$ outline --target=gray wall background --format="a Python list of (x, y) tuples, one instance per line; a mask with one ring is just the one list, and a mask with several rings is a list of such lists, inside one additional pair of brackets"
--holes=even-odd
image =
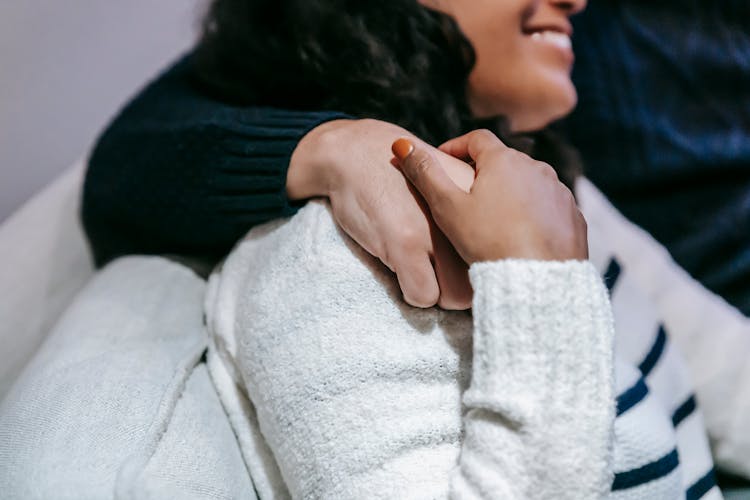
[(97, 134), (124, 103), (131, 96), (160, 69), (194, 42), (206, 1), (201, 0), (0, 0), (0, 222), (6, 218), (27, 199), (75, 161), (87, 153)]

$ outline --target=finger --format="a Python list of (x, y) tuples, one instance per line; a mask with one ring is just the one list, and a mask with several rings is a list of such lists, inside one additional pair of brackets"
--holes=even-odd
[(438, 285), (440, 290), (438, 306), (446, 310), (465, 310), (471, 307), (473, 294), (468, 273), (468, 266), (459, 255), (445, 235), (434, 227), (432, 232), (433, 248), (433, 262)]
[(392, 150), (399, 162), (399, 166), (406, 177), (422, 195), (433, 213), (446, 206), (457, 205), (466, 193), (456, 186), (447, 174), (440, 163), (430, 151), (427, 146), (417, 141), (401, 138), (393, 143)]
[(474, 160), (470, 157), (466, 148), (462, 148), (458, 147), (457, 143), (463, 136), (448, 140), (436, 148), (442, 152), (453, 157), (470, 164), (474, 164)]
[(394, 265), (398, 281), (405, 301), (412, 306), (424, 308), (432, 307), (438, 302), (440, 291), (434, 269), (426, 252), (420, 255), (408, 254), (401, 254), (396, 256)]
[(482, 154), (488, 150), (507, 147), (497, 136), (488, 130), (484, 129), (480, 129), (468, 133), (448, 141), (439, 147), (440, 150), (454, 157), (466, 160), (470, 159), (477, 162)]

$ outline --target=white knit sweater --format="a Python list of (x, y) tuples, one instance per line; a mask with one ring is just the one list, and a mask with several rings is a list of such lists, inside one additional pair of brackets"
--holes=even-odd
[[(328, 498), (602, 498), (611, 494), (613, 469), (636, 468), (656, 449), (674, 449), (676, 436), (669, 417), (651, 398), (625, 413), (615, 428), (615, 367), (620, 385), (635, 383), (637, 370), (626, 362), (613, 360), (613, 323), (607, 292), (595, 267), (585, 262), (508, 261), (476, 264), (469, 270), (475, 293), (472, 316), (466, 313), (414, 309), (404, 304), (393, 275), (338, 230), (325, 203), (311, 202), (294, 217), (255, 229), (232, 253), (221, 270), (212, 276), (207, 299), (207, 319), (214, 341), (214, 379), (227, 375), (253, 403), (244, 418), (233, 418), (234, 426), (260, 427), (247, 433), (264, 442), (244, 445), (258, 455), (270, 450), (274, 460), (247, 459), (261, 497)], [(617, 498), (679, 498), (685, 495), (679, 470), (671, 472), (630, 492), (614, 493)], [(233, 396), (219, 380), (221, 398), (230, 406)]]

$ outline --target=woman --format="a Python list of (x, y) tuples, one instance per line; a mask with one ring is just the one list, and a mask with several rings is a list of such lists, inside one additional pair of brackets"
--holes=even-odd
[[(381, 6), (348, 6), (357, 10), (344, 14), (342, 5), (311, 3), (281, 6), (279, 13), (264, 3), (217, 2), (206, 39), (199, 54), (203, 73), (216, 92), (240, 100), (244, 91), (247, 99), (262, 104), (281, 104), (285, 98), (298, 106), (338, 107), (355, 115), (388, 118), (436, 142), (477, 126), (477, 118), (505, 114), (510, 128), (518, 131), (537, 128), (568, 111), (576, 98), (567, 76), (571, 62), (563, 33), (549, 33), (566, 30), (566, 15), (583, 6), (565, 2), (516, 2), (475, 4), (462, 10), (460, 2), (441, 2), (465, 30), (477, 55), (477, 65), (471, 65), (470, 50), (450, 18), (412, 2), (392, 3)], [(342, 189), (341, 184), (352, 185), (351, 175), (343, 184), (337, 176), (312, 175), (316, 156), (305, 154), (305, 140), (294, 152), (287, 182), (288, 191), (302, 197), (329, 193), (314, 191), (322, 186), (329, 191), (335, 215), (338, 206), (357, 206), (360, 191)], [(447, 269), (456, 271), (441, 272), (440, 237), (436, 243), (428, 238), (428, 243), (407, 255), (426, 255), (426, 283), (436, 283), (445, 274), (460, 283), (460, 260), (447, 258)], [(436, 301), (437, 293), (427, 293), (425, 297), (410, 297), (408, 290), (430, 291), (417, 280), (406, 284), (394, 253), (373, 244), (369, 249), (397, 272), (408, 301), (426, 306)], [(317, 151), (350, 161), (350, 157), (337, 152), (350, 124), (333, 123), (318, 137), (320, 146)], [(377, 122), (358, 123), (360, 132), (368, 125), (381, 139), (370, 145), (375, 157), (387, 155), (386, 145), (405, 131)], [(383, 170), (374, 185), (380, 197), (408, 190), (401, 176), (392, 170)], [(354, 40), (349, 62), (380, 61), (384, 70), (393, 70), (384, 78), (369, 65), (341, 64), (329, 55)], [(363, 233), (362, 217), (346, 217), (347, 210), (339, 210), (338, 221), (353, 237)], [(506, 73), (494, 73), (493, 57), (498, 50), (494, 37), (507, 35), (506, 48), (516, 48), (501, 54)], [(377, 52), (385, 47), (406, 48), (405, 61), (393, 68), (392, 52), (384, 55)], [(441, 297), (442, 304), (458, 308), (466, 305), (467, 295), (458, 293), (451, 301)], [(289, 44), (279, 44), (262, 27), (272, 31), (282, 31)], [(274, 62), (268, 75), (253, 74), (253, 68), (266, 68), (262, 61)], [(437, 253), (435, 274), (430, 278), (429, 256)], [(227, 184), (225, 196), (231, 197), (230, 188), (243, 195), (243, 186)], [(429, 235), (429, 224), (425, 221), (419, 229)], [(373, 32), (385, 38), (373, 45)], [(472, 93), (464, 96), (467, 76)], [(268, 128), (284, 125), (269, 119)], [(409, 71), (414, 64), (423, 72)], [(417, 205), (411, 213), (421, 214)], [(370, 210), (378, 206), (369, 200)], [(360, 240), (368, 248), (367, 237)], [(240, 142), (231, 146), (242, 149)], [(434, 91), (424, 94), (425, 87)]]

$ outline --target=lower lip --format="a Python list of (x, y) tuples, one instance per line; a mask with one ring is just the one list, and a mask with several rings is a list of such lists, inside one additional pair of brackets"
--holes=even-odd
[(564, 56), (567, 62), (572, 63), (574, 58), (570, 37), (564, 34), (558, 33), (553, 33), (535, 32), (529, 35), (533, 43), (552, 49)]

